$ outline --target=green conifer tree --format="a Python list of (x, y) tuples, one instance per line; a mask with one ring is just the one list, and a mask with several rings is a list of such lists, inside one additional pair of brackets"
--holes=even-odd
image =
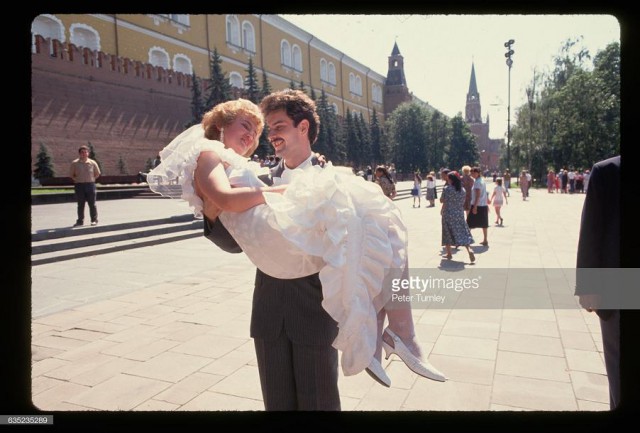
[(218, 104), (232, 99), (231, 85), (225, 73), (222, 69), (222, 61), (217, 51), (215, 47), (210, 62), (210, 78), (205, 105), (205, 112), (209, 110)]
[(102, 171), (102, 168), (101, 163), (98, 158), (96, 154), (93, 146), (91, 142), (88, 142), (89, 152), (89, 158), (95, 161), (97, 164), (100, 170)]
[(252, 58), (250, 56), (249, 60), (247, 70), (246, 68), (247, 75), (244, 81), (246, 99), (247, 99), (257, 104), (260, 102), (261, 89), (259, 87), (257, 75), (253, 62)]
[(33, 174), (34, 178), (39, 179), (55, 176), (55, 171), (51, 159), (48, 148), (43, 144), (45, 143), (40, 143), (39, 151), (36, 157), (35, 169)]
[(185, 125), (185, 129), (201, 122), (202, 121), (202, 117), (205, 112), (205, 108), (202, 99), (201, 85), (199, 80), (194, 71), (192, 74), (192, 98), (191, 105), (192, 117), (190, 121)]
[(120, 153), (117, 163), (117, 168), (118, 172), (120, 175), (124, 175), (128, 174), (128, 171), (126, 163), (121, 154)]
[(266, 71), (263, 70), (262, 76), (262, 80), (261, 99), (265, 97), (271, 93), (272, 89), (268, 80), (268, 75), (267, 77)]

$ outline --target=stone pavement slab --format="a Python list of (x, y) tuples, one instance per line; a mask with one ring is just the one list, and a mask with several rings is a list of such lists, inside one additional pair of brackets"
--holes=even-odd
[[(32, 400), (41, 411), (259, 411), (263, 410), (253, 344), (248, 334), (255, 267), (243, 254), (224, 254), (203, 237), (32, 267)], [(460, 308), (414, 308), (417, 337), (428, 360), (450, 377), (444, 384), (416, 376), (395, 356), (382, 362), (392, 380), (391, 388), (383, 388), (364, 374), (346, 377), (340, 373), (339, 386), (345, 411), (607, 411), (608, 391), (597, 317), (579, 310), (562, 276), (543, 271), (569, 269), (575, 265), (580, 216), (584, 195), (547, 194), (545, 190), (532, 190), (530, 200), (522, 201), (514, 189), (508, 205), (503, 207), (504, 225), (489, 227), (489, 247), (472, 245), (478, 260), (471, 266), (464, 248), (457, 251), (450, 262), (442, 257), (440, 208), (412, 208), (411, 198), (397, 201), (409, 230), (409, 252), (411, 269), (469, 270), (480, 273), (493, 269), (534, 269), (535, 280), (519, 281), (528, 294), (561, 301), (562, 308), (529, 308), (526, 298), (513, 303), (513, 308), (493, 308), (505, 295), (504, 290), (486, 291), (486, 300), (471, 302)], [(179, 215), (189, 210), (174, 201), (159, 199), (130, 199), (99, 202), (100, 222)], [(66, 226), (73, 220), (73, 204), (34, 205), (33, 230)], [(480, 229), (471, 231), (477, 241), (481, 240)]]

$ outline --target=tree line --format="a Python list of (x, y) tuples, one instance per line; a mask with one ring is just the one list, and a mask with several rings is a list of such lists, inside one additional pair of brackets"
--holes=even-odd
[(590, 169), (595, 162), (620, 154), (620, 46), (618, 42), (611, 43), (591, 57), (591, 53), (581, 45), (581, 38), (565, 40), (554, 60), (552, 70), (534, 73), (527, 90), (528, 102), (516, 109), (516, 121), (512, 131), (511, 166), (517, 169), (529, 169), (535, 178), (544, 180), (549, 169), (556, 171), (560, 168), (578, 170)]
[[(579, 39), (565, 41), (549, 72), (535, 73), (527, 90), (529, 101), (515, 110), (516, 116), (511, 135), (511, 170), (528, 169), (536, 179), (543, 179), (548, 169), (589, 169), (594, 162), (620, 153), (620, 43), (612, 43), (593, 57), (592, 66), (586, 62), (591, 60), (590, 52), (580, 46)], [(347, 109), (343, 116), (337, 114), (323, 88), (318, 96), (313, 87), (291, 81), (289, 88), (302, 90), (315, 101), (321, 124), (319, 136), (312, 148), (337, 165), (347, 165), (357, 170), (393, 162), (399, 175), (435, 171), (443, 167), (459, 170), (463, 165), (478, 165), (479, 153), (475, 138), (460, 112), (451, 119), (428, 105), (416, 101), (400, 104), (383, 123), (373, 108), (369, 121), (365, 120), (363, 114)], [(261, 81), (250, 57), (242, 89), (233, 88), (222, 67), (222, 61), (215, 47), (210, 62), (210, 78), (204, 92), (194, 72), (192, 78), (191, 120), (184, 127), (201, 122), (203, 114), (219, 103), (239, 97), (246, 98), (257, 104), (272, 91), (266, 72), (262, 72)], [(46, 147), (42, 143), (34, 172), (36, 178), (55, 175)], [(256, 153), (263, 158), (274, 153), (264, 130)], [(502, 169), (507, 168), (504, 156), (501, 162)], [(120, 171), (127, 170), (121, 162)]]

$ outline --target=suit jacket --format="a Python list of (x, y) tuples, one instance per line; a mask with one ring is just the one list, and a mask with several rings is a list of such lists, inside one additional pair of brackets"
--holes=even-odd
[[(612, 158), (596, 163), (592, 169), (582, 213), (577, 258), (576, 295), (595, 293), (604, 296), (616, 296), (608, 291), (615, 290), (615, 284), (609, 279), (610, 274), (582, 270), (590, 268), (621, 268), (620, 219), (620, 166), (621, 160), (620, 155)], [(609, 310), (597, 310), (598, 315), (604, 319), (610, 315)]]
[[(322, 306), (322, 288), (318, 273), (295, 279), (280, 279), (272, 277), (257, 269), (254, 289), (250, 330), (251, 338), (276, 339), (283, 329), (292, 342), (300, 344), (329, 345), (334, 341), (338, 332), (337, 324)], [(204, 236), (226, 252), (236, 253), (242, 251), (218, 218), (212, 222), (205, 217), (204, 222)], [(281, 163), (271, 169), (268, 177), (261, 178), (267, 185), (271, 185), (274, 177), (280, 177), (284, 169), (283, 160)], [(319, 163), (315, 155), (312, 159), (313, 166)]]

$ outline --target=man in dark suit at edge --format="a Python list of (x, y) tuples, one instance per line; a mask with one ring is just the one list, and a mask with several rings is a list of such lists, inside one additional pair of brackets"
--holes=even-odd
[[(615, 281), (605, 281), (606, 277), (613, 274), (596, 271), (600, 268), (621, 268), (620, 221), (620, 178), (620, 165), (621, 159), (619, 155), (596, 163), (593, 167), (584, 204), (580, 228), (577, 258), (576, 295), (579, 296), (580, 305), (588, 311), (594, 312), (599, 316), (602, 335), (605, 364), (609, 383), (610, 409), (615, 409), (620, 404), (620, 310), (612, 307), (616, 307), (616, 294), (606, 292), (615, 289)], [(595, 267), (593, 271), (583, 270)]]

